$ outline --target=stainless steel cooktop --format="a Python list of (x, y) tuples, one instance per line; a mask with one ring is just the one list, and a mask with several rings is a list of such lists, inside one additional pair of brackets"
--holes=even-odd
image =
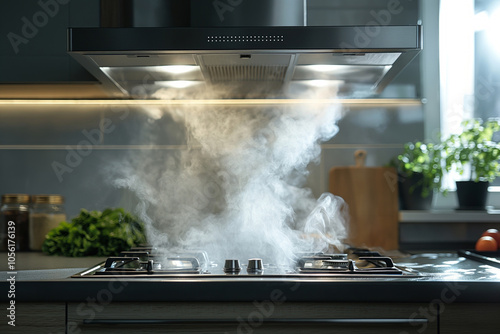
[(220, 277), (237, 279), (243, 277), (305, 277), (338, 277), (353, 278), (368, 277), (372, 278), (381, 277), (415, 277), (421, 275), (415, 270), (395, 265), (390, 257), (381, 255), (380, 253), (367, 250), (352, 250), (348, 253), (335, 254), (315, 253), (297, 255), (295, 263), (291, 265), (287, 265), (268, 263), (265, 259), (251, 258), (244, 262), (237, 259), (227, 259), (221, 263), (210, 261), (208, 254), (203, 251), (190, 251), (172, 252), (167, 254), (159, 252), (151, 247), (138, 247), (124, 252), (115, 257), (109, 257), (106, 261), (84, 271), (72, 276), (74, 278), (102, 278), (117, 277), (126, 278), (197, 277)]

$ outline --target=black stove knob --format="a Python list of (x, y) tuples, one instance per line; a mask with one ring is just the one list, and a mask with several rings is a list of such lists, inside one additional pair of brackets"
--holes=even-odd
[(152, 260), (148, 260), (146, 264), (146, 269), (148, 273), (152, 273), (154, 269), (154, 261)]
[(240, 263), (239, 265), (239, 260), (235, 259), (226, 259), (225, 261), (224, 268), (225, 269), (223, 269), (225, 273), (239, 273), (241, 270)]
[(261, 273), (263, 270), (263, 266), (262, 259), (256, 258), (252, 258), (254, 259), (249, 259), (248, 263), (247, 272), (250, 273)]
[(355, 264), (353, 260), (349, 259), (348, 262), (348, 269), (350, 272), (354, 272), (356, 268), (355, 269)]

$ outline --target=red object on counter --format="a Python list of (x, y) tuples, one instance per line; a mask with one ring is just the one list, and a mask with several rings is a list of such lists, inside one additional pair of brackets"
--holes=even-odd
[(500, 249), (500, 232), (496, 229), (488, 229), (481, 235), (484, 236), (489, 236), (496, 240), (497, 245), (497, 249)]
[(490, 236), (481, 236), (476, 243), (475, 247), (476, 251), (482, 251), (480, 252), (487, 251), (495, 251), (498, 249), (498, 245), (495, 239)]

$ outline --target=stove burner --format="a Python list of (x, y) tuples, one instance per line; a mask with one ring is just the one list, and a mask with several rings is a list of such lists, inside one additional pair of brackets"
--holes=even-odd
[(95, 275), (106, 275), (110, 274), (119, 275), (150, 274), (199, 274), (203, 272), (203, 268), (208, 261), (207, 255), (202, 252), (187, 252), (180, 254), (174, 254), (166, 257), (159, 253), (155, 255), (150, 254), (150, 250), (143, 249), (139, 250), (133, 249), (134, 250), (121, 252), (119, 257), (109, 257), (104, 264), (103, 268), (95, 272)]
[(358, 268), (353, 260), (348, 258), (348, 254), (318, 254), (320, 255), (306, 256), (298, 260), (298, 269), (300, 273), (327, 273), (338, 274), (342, 273), (349, 274), (356, 274), (360, 273), (369, 274), (393, 274), (400, 275), (404, 273), (401, 270), (395, 267), (391, 258), (380, 256), (373, 256), (359, 257), (359, 260), (365, 261), (373, 265), (373, 267), (365, 268)]

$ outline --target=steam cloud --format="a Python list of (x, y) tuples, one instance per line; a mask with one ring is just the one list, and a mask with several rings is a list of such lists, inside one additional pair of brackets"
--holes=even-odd
[(238, 259), (244, 263), (248, 258), (260, 257), (266, 263), (289, 264), (297, 253), (326, 251), (332, 245), (342, 250), (342, 241), (346, 236), (347, 209), (342, 199), (326, 193), (316, 200), (309, 188), (303, 188), (308, 174), (307, 167), (311, 162), (317, 162), (321, 152), (320, 143), (333, 137), (338, 131), (336, 123), (341, 115), (340, 109), (336, 104), (291, 105), (254, 107), (222, 105), (194, 106), (171, 106), (164, 108), (179, 124), (187, 128), (188, 149), (173, 153), (164, 151), (144, 152), (130, 158), (126, 164), (122, 162), (116, 171), (115, 185), (133, 190), (140, 202), (136, 212), (147, 225), (148, 241), (154, 246), (167, 252), (176, 249), (205, 250), (213, 261), (220, 262), (227, 258)]

